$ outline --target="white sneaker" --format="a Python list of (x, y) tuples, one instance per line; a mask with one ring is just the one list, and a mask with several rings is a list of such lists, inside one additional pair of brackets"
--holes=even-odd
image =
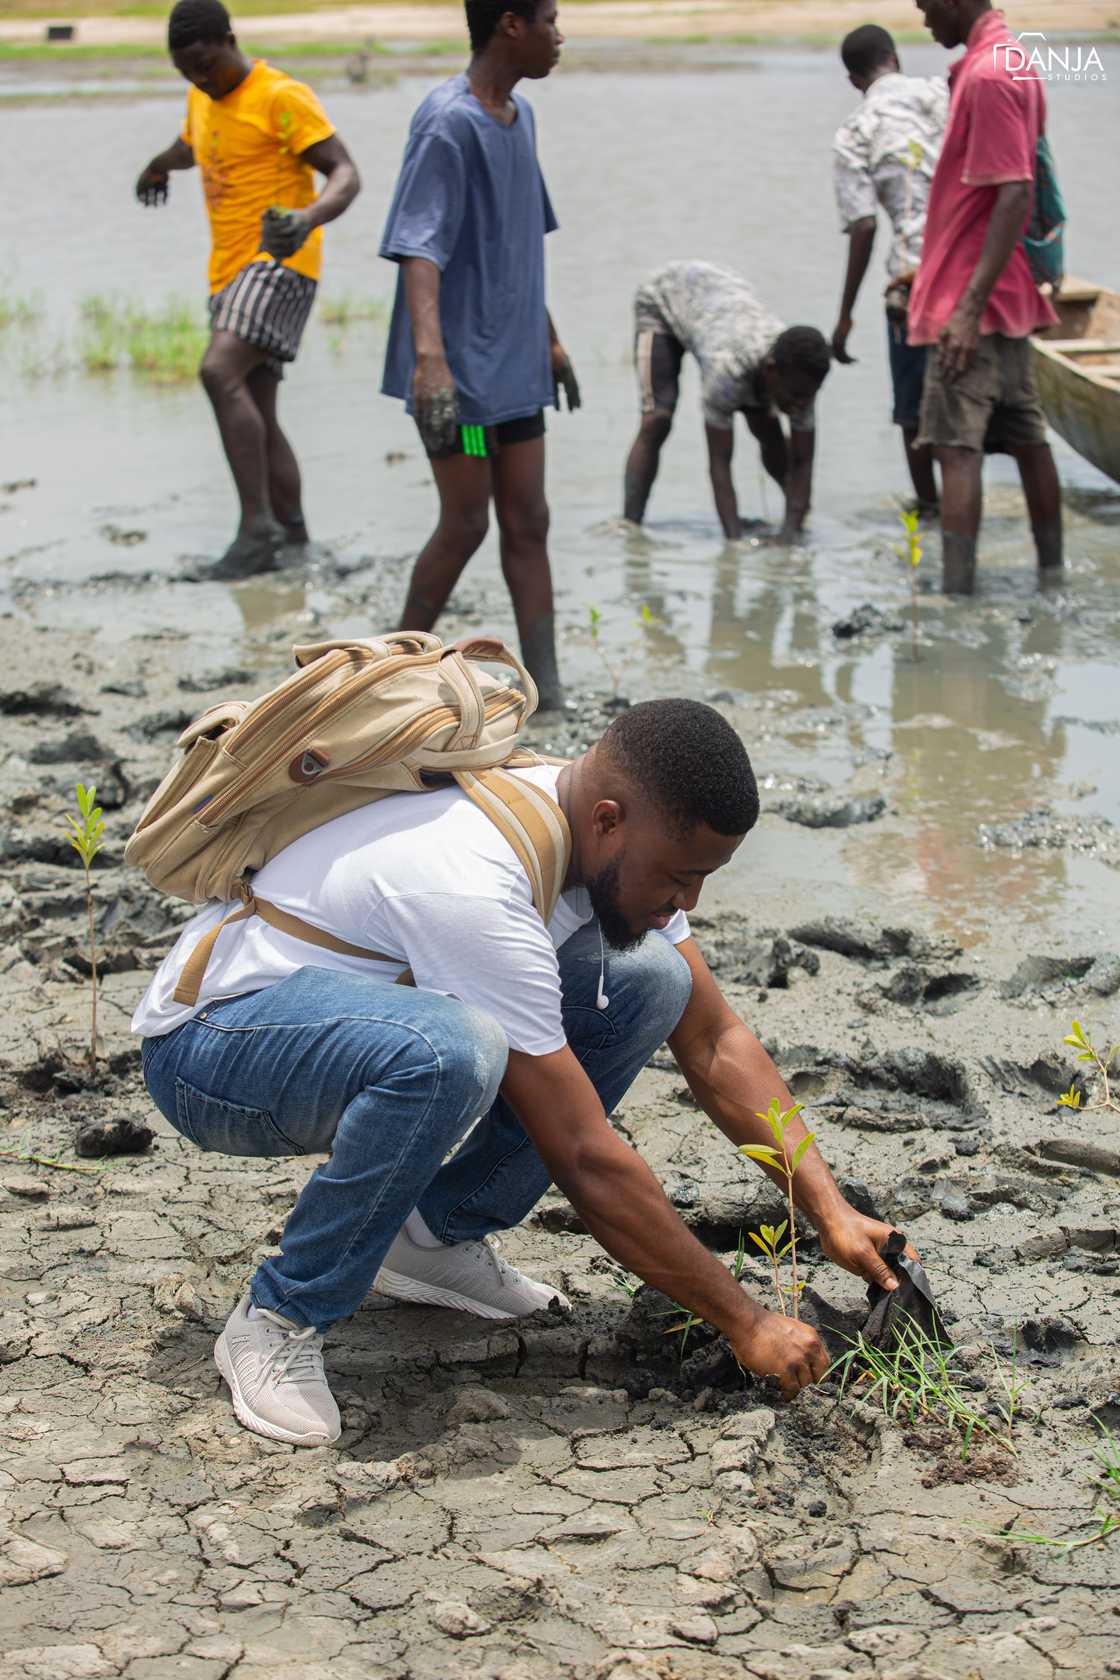
[[(494, 1320), (508, 1320), (533, 1313), (554, 1301), (567, 1308), (570, 1304), (562, 1291), (529, 1278), (504, 1261), (496, 1251), (491, 1239), (452, 1245), (425, 1246), (412, 1240), (407, 1225), (398, 1233), (374, 1281), (372, 1292), (408, 1302), (455, 1308)], [(414, 1213), (409, 1222), (420, 1217)]]
[(215, 1362), (230, 1390), (236, 1416), (246, 1428), (272, 1439), (303, 1446), (321, 1446), (337, 1440), (341, 1433), (341, 1417), (324, 1375), (322, 1356), (322, 1336), (310, 1327), (302, 1328), (275, 1312), (257, 1307), (249, 1318), (250, 1297), (247, 1293), (232, 1313), (214, 1347)]

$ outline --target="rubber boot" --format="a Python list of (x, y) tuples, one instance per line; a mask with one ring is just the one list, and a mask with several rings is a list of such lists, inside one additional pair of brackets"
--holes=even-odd
[(942, 532), (942, 592), (946, 594), (972, 595), (975, 589), (976, 563), (976, 539), (958, 533)]
[(539, 618), (521, 632), (520, 640), (523, 660), (538, 687), (540, 711), (557, 711), (564, 706), (564, 693), (558, 670), (555, 643), (554, 614), (548, 613)]
[(1063, 542), (1063, 527), (1061, 519), (1034, 527), (1033, 533), (1037, 554), (1040, 575), (1043, 581), (1050, 580), (1060, 575), (1064, 565)]

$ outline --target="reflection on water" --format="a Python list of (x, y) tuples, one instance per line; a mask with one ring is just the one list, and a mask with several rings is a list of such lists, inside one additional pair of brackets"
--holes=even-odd
[[(784, 880), (820, 881), (830, 909), (847, 891), (902, 914), (924, 901), (934, 919), (970, 938), (1001, 920), (1105, 922), (1116, 915), (1120, 877), (1093, 857), (1063, 852), (982, 852), (975, 829), (1045, 804), (1120, 818), (1115, 761), (1115, 657), (1120, 638), (1120, 494), (1063, 446), (1057, 451), (1069, 509), (1070, 582), (1053, 600), (1038, 597), (1015, 471), (1006, 460), (989, 463), (979, 599), (968, 604), (923, 597), (921, 660), (912, 660), (907, 633), (838, 642), (831, 625), (863, 601), (906, 614), (907, 573), (893, 555), (905, 469), (890, 411), (876, 267), (869, 276), (853, 343), (859, 366), (834, 370), (821, 393), (813, 515), (805, 549), (722, 544), (712, 511), (695, 372), (686, 362), (678, 415), (641, 534), (618, 524), (623, 459), (638, 413), (630, 355), (630, 306), (635, 285), (654, 264), (692, 255), (739, 269), (784, 318), (832, 326), (844, 252), (835, 221), (828, 162), (833, 132), (855, 99), (831, 53), (744, 50), (725, 74), (563, 73), (533, 90), (545, 170), (563, 226), (548, 242), (552, 312), (580, 373), (586, 407), (548, 420), (552, 545), (565, 664), (574, 683), (607, 682), (587, 627), (590, 606), (600, 611), (602, 643), (625, 694), (735, 694), (733, 708), (762, 773), (888, 796), (890, 815), (862, 829), (810, 833), (771, 818), (751, 846), (749, 865), (779, 894)], [(312, 535), (338, 557), (372, 556), (344, 585), (273, 577), (241, 588), (178, 583), (185, 564), (221, 553), (233, 532), (236, 509), (209, 410), (191, 383), (172, 390), (80, 371), (77, 321), (83, 292), (124, 294), (153, 309), (170, 295), (195, 296), (202, 319), (206, 238), (196, 179), (177, 176), (166, 210), (143, 213), (131, 199), (136, 170), (175, 133), (175, 107), (159, 99), (81, 106), (82, 148), (73, 148), (75, 106), (6, 113), (8, 151), (31, 150), (52, 191), (21, 203), (21, 239), (4, 260), (9, 293), (41, 297), (45, 313), (34, 328), (0, 334), (0, 373), (19, 400), (19, 424), (6, 439), (4, 479), (36, 478), (37, 487), (0, 497), (0, 607), (24, 625), (82, 626), (121, 662), (170, 623), (207, 665), (278, 658), (283, 641), (379, 631), (436, 512), (431, 476), (400, 405), (378, 397), (383, 328), (313, 323), (281, 396), (286, 425), (303, 463)], [(391, 88), (330, 94), (330, 113), (363, 167), (365, 194), (327, 234), (323, 298), (387, 299), (394, 274), (373, 255), (410, 115), (427, 82), (406, 76)], [(1117, 88), (1052, 85), (1049, 105), (1080, 273), (1120, 283), (1120, 225), (1096, 185), (1116, 131)], [(489, 631), (513, 630), (493, 537), (468, 570), (460, 597)], [(779, 510), (744, 431), (734, 465), (743, 512), (773, 518)], [(97, 535), (109, 520), (146, 533), (131, 563)], [(129, 566), (154, 572), (154, 586), (97, 585), (91, 579)], [(942, 74), (943, 53), (907, 47), (906, 69)], [(922, 581), (934, 588), (936, 539)]]

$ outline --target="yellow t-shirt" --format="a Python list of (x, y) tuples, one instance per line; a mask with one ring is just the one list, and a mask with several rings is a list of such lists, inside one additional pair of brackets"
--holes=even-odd
[[(221, 100), (214, 100), (193, 86), (189, 89), (182, 138), (190, 145), (201, 174), (212, 239), (209, 273), (210, 293), (220, 292), (249, 262), (273, 260), (260, 247), (260, 217), (271, 205), (303, 209), (315, 198), (314, 171), (299, 155), (335, 132), (313, 90), (258, 59), (247, 77)], [(283, 265), (316, 280), (321, 270), (322, 229), (315, 228), (301, 249)]]

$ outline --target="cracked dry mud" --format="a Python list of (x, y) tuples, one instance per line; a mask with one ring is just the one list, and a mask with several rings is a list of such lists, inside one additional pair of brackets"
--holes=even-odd
[[(72, 671), (73, 716), (35, 682), (46, 653), (42, 635), (11, 655), (4, 792), (11, 818), (0, 904), (0, 1070), (4, 1148), (72, 1160), (79, 1125), (128, 1119), (155, 1128), (153, 1146), (79, 1174), (0, 1159), (0, 1410), (3, 1416), (0, 1667), (21, 1680), (550, 1680), (839, 1680), (1050, 1680), (1120, 1673), (1120, 1543), (1063, 1554), (982, 1537), (1011, 1523), (1058, 1535), (1089, 1518), (1098, 1419), (1118, 1425), (1119, 1140), (1103, 1126), (1089, 1156), (1056, 1098), (1070, 1073), (1056, 1049), (1072, 1013), (1107, 1023), (1113, 958), (1102, 947), (1027, 972), (914, 929), (824, 917), (818, 891), (767, 930), (741, 915), (698, 915), (695, 929), (723, 985), (778, 1058), (852, 1200), (900, 1222), (921, 1250), (977, 1385), (991, 1372), (986, 1347), (1017, 1347), (1025, 1387), (1015, 1457), (987, 1445), (968, 1459), (936, 1428), (899, 1426), (826, 1387), (785, 1408), (742, 1378), (714, 1339), (697, 1332), (681, 1366), (648, 1302), (631, 1299), (564, 1199), (552, 1194), (504, 1246), (511, 1260), (566, 1290), (574, 1310), (506, 1326), (387, 1302), (366, 1308), (328, 1336), (327, 1358), (345, 1427), (337, 1448), (302, 1453), (239, 1430), (210, 1361), (213, 1338), (259, 1255), (270, 1247), (311, 1162), (231, 1160), (193, 1150), (147, 1104), (126, 1022), (139, 990), (182, 915), (119, 868), (120, 842), (162, 763), (184, 702), (187, 651), (173, 640), (131, 669), (105, 667), (58, 633), (51, 652)], [(686, 1221), (720, 1253), (778, 1210), (773, 1190), (702, 1120), (665, 1052), (644, 1073), (614, 1122), (645, 1154)], [(85, 1018), (80, 881), (57, 831), (64, 789), (91, 770), (89, 742), (32, 772), (35, 744), (92, 734), (96, 776), (114, 807), (96, 891), (105, 953), (103, 1079), (91, 1088), (76, 1068)], [(858, 1323), (861, 1286), (820, 1261), (806, 1241), (810, 1308), (826, 1326)], [(215, 685), (261, 689), (278, 674), (282, 629), (257, 669), (215, 672)], [(604, 715), (593, 707), (561, 730), (561, 748), (598, 732)]]

